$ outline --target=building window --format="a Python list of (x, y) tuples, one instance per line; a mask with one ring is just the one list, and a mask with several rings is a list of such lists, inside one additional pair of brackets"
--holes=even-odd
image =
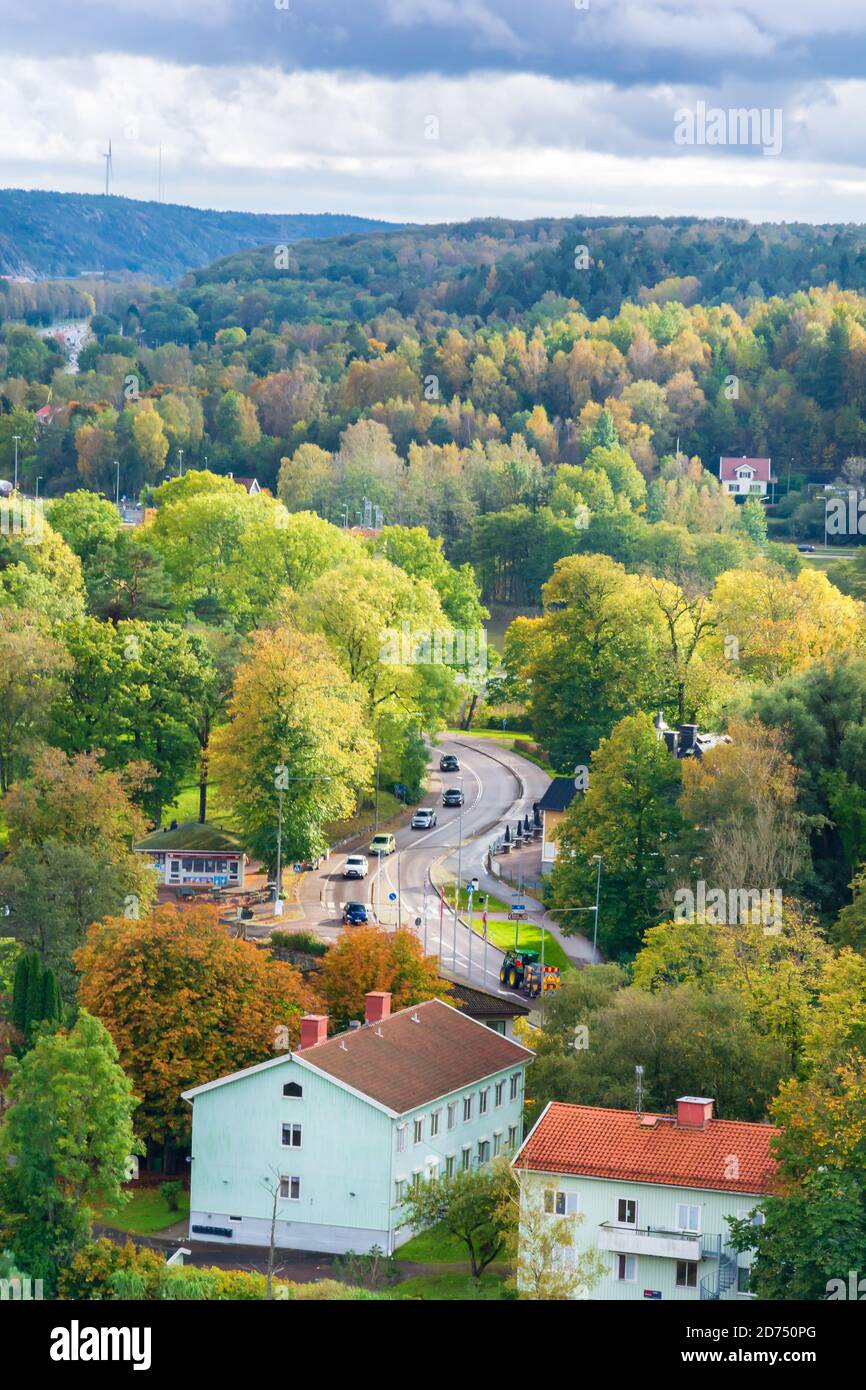
[(471, 1121), (473, 1113), (473, 1096), (466, 1096), (463, 1101), (463, 1121), (466, 1122)]
[(750, 1282), (750, 1268), (747, 1266), (738, 1266), (737, 1271), (737, 1293), (746, 1294), (750, 1292), (749, 1284)]
[(302, 1086), (296, 1082), (288, 1082), (283, 1085), (282, 1094), (284, 1098), (302, 1098), (303, 1092)]
[(462, 1170), (468, 1170), (471, 1165), (471, 1146), (468, 1145), (463, 1147), (462, 1151), (461, 1166)]
[(230, 1215), (228, 1219), (232, 1222), (236, 1222), (239, 1223), (244, 1219), (240, 1216), (236, 1216)]
[(433, 1159), (428, 1163), (427, 1176), (429, 1181), (434, 1181), (438, 1179), (439, 1175), (439, 1159)]
[(745, 1209), (738, 1209), (737, 1214), (737, 1218), (742, 1221), (749, 1220), (751, 1225), (756, 1226), (764, 1225), (765, 1217), (764, 1211), (752, 1211)]
[(501, 1154), (502, 1146), (502, 1132), (497, 1130), (494, 1134), (493, 1145), (493, 1152), (494, 1156), (498, 1156)]
[(430, 1137), (433, 1138), (439, 1135), (440, 1128), (441, 1110), (432, 1111), (430, 1118)]
[(301, 1180), (299, 1176), (281, 1176), (280, 1181), (280, 1198), (286, 1200), (300, 1200), (300, 1186)]
[(405, 1179), (401, 1178), (395, 1181), (395, 1199), (398, 1204), (404, 1200), (405, 1194), (406, 1183)]
[(407, 1141), (407, 1133), (408, 1127), (405, 1123), (397, 1127), (397, 1153), (405, 1152)]
[(489, 1096), (489, 1088), (484, 1088), (479, 1093), (479, 1114), (482, 1115), (486, 1114), (488, 1110)]
[(302, 1143), (302, 1126), (298, 1123), (291, 1123), (281, 1125), (282, 1142), (282, 1146), (289, 1147), (300, 1148)]
[(448, 1130), (452, 1130), (456, 1125), (458, 1103), (455, 1101), (448, 1104), (447, 1109), (447, 1126)]
[(422, 1175), (421, 1170), (414, 1170), (412, 1177), (412, 1188), (417, 1191), (420, 1187), (422, 1182)]
[(477, 1156), (478, 1164), (482, 1165), (488, 1162), (490, 1157), (490, 1142), (487, 1140), (480, 1140), (478, 1143)]
[(415, 1118), (413, 1125), (413, 1143), (417, 1145), (421, 1144), (423, 1140), (424, 1126), (424, 1117)]
[(504, 1081), (500, 1081), (495, 1085), (494, 1102), (495, 1107), (501, 1106), (503, 1101), (504, 1087)]
[(448, 1178), (453, 1177), (455, 1170), (455, 1160), (456, 1156), (453, 1154), (446, 1155), (446, 1166), (445, 1171)]
[(700, 1229), (700, 1209), (698, 1205), (678, 1204), (677, 1209), (676, 1229), (683, 1232), (698, 1233)]
[(676, 1286), (680, 1288), (697, 1288), (697, 1264), (693, 1262), (678, 1261), (676, 1267)]
[(637, 1273), (636, 1268), (636, 1257), (619, 1253), (616, 1257), (616, 1277), (618, 1281), (627, 1282), (631, 1283), (636, 1282)]
[(510, 1150), (515, 1150), (517, 1146), (518, 1136), (518, 1128), (515, 1124), (509, 1127), (508, 1134), (508, 1146)]
[(546, 1213), (562, 1216), (571, 1215), (577, 1215), (579, 1194), (574, 1192), (557, 1191), (553, 1189), (546, 1189), (544, 1195), (544, 1208)]
[(520, 1084), (520, 1073), (514, 1073), (510, 1079), (510, 1084), (509, 1099), (513, 1101), (518, 1097)]
[(617, 1210), (617, 1221), (619, 1225), (637, 1226), (637, 1201), (630, 1199), (618, 1199)]

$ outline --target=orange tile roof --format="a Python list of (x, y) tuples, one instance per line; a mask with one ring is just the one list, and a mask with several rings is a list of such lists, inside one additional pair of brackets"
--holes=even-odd
[(432, 1000), (401, 1010), (378, 1023), (336, 1034), (324, 1042), (293, 1052), (296, 1057), (400, 1114), (405, 1113), (511, 1066), (526, 1064), (533, 1056), (529, 1050), (438, 1000)]
[(777, 1165), (770, 1151), (770, 1141), (778, 1131), (772, 1125), (712, 1119), (702, 1128), (683, 1127), (672, 1117), (552, 1102), (528, 1136), (515, 1159), (514, 1166), (535, 1171), (753, 1194), (769, 1191)]

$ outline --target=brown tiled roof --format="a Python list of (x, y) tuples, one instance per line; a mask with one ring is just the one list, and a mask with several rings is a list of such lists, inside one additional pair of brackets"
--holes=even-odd
[(711, 1119), (703, 1129), (681, 1126), (672, 1117), (552, 1102), (524, 1143), (513, 1166), (537, 1171), (753, 1194), (768, 1191), (777, 1166), (770, 1152), (770, 1141), (778, 1131), (772, 1125)]
[(383, 1022), (337, 1034), (321, 1044), (296, 1051), (293, 1055), (401, 1115), (509, 1067), (528, 1061), (532, 1055), (531, 1051), (463, 1015), (439, 1000), (432, 1000), (397, 1012)]
[(526, 1016), (530, 1012), (529, 1008), (514, 998), (508, 998), (472, 988), (462, 983), (448, 981), (454, 1006), (459, 1008), (469, 1017), (482, 1020), (491, 1019), (501, 1019)]

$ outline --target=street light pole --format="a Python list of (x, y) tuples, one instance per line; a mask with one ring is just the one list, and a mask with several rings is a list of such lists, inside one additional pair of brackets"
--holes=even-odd
[(461, 775), (461, 798), (460, 814), (458, 822), (458, 861), (454, 905), (454, 927), (452, 961), (452, 968), (456, 970), (457, 930), (459, 911), (459, 899), (462, 869), (462, 830), (464, 807), (463, 786), (463, 779)]
[(119, 511), (119, 497), (120, 475), (120, 463), (116, 459), (115, 463), (116, 469), (116, 506)]
[(282, 914), (282, 870), (281, 857), (283, 810), (283, 798), (284, 788), (281, 780), (278, 790), (279, 807), (278, 812), (278, 825), (275, 885), (274, 915)]
[(18, 448), (21, 436), (14, 435), (13, 438), (15, 446), (14, 455), (14, 490), (18, 491)]
[(39, 499), (39, 485), (42, 480), (42, 475), (39, 475), (36, 480), (36, 485), (35, 496), (37, 503)]
[(602, 868), (602, 857), (599, 855), (594, 856), (598, 863), (596, 897), (594, 913), (593, 943), (592, 948), (592, 963), (597, 964), (597, 941), (599, 914), (600, 894), (600, 888)]

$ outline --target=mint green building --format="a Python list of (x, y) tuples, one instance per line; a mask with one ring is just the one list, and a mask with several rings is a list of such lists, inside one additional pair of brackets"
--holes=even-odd
[(561, 1252), (565, 1263), (594, 1248), (606, 1270), (600, 1281), (585, 1289), (576, 1278), (573, 1296), (601, 1300), (732, 1300), (749, 1298), (749, 1255), (730, 1248), (727, 1216), (763, 1220), (754, 1207), (770, 1189), (776, 1166), (769, 1144), (776, 1131), (771, 1125), (713, 1119), (714, 1101), (704, 1097), (680, 1097), (676, 1115), (659, 1115), (553, 1103), (547, 1106), (512, 1163), (520, 1174), (527, 1231), (529, 1203), (553, 1222), (568, 1222), (568, 1239)]
[(526, 1048), (436, 999), (390, 1015), (390, 994), (370, 993), (365, 1024), (328, 1038), (326, 1017), (304, 1017), (299, 1049), (183, 1092), (192, 1109), (190, 1238), (239, 1245), (268, 1245), (273, 1217), (279, 1248), (328, 1252), (365, 1251), (376, 1245), (390, 1253), (412, 1235), (402, 1224), (401, 1202), (413, 1184), (490, 1162), (497, 1155), (514, 1154), (521, 1143), (525, 1068), (533, 1055)]

